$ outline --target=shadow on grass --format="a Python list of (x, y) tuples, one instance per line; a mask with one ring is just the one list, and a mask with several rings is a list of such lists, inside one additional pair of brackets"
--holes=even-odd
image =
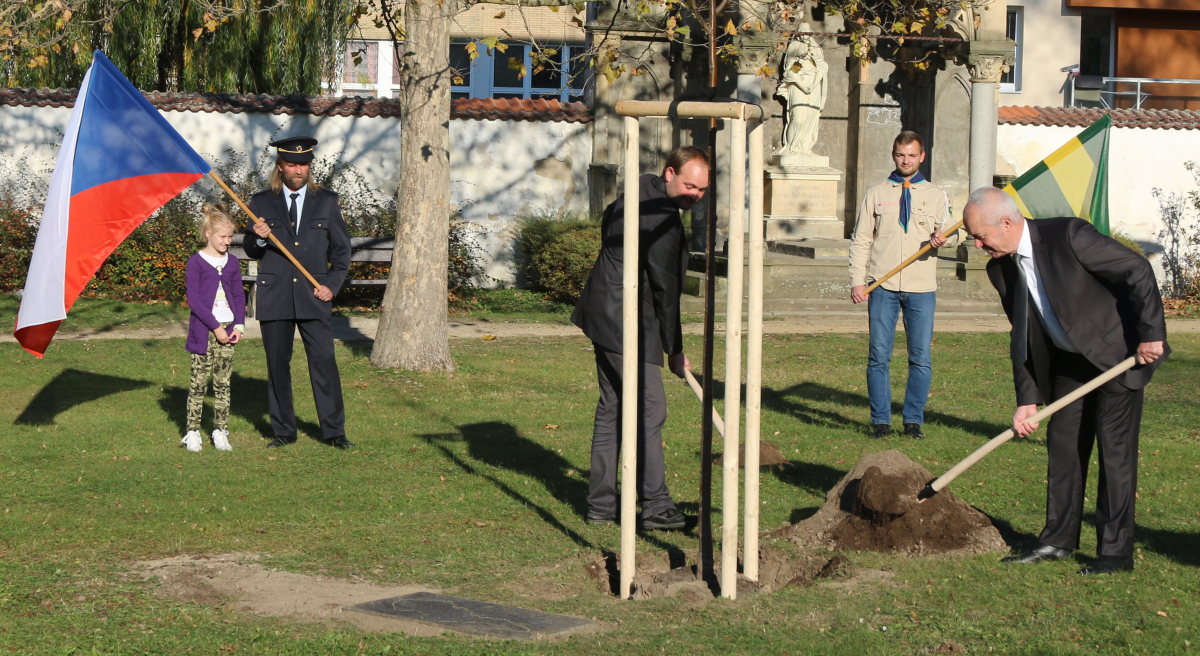
[(1135, 540), (1149, 550), (1166, 557), (1179, 564), (1194, 567), (1200, 567), (1200, 551), (1195, 546), (1200, 543), (1200, 533), (1173, 530), (1153, 529), (1138, 525), (1135, 530)]
[(151, 382), (88, 372), (75, 369), (66, 369), (58, 374), (39, 391), (15, 420), (13, 424), (38, 426), (43, 425), (52, 425), (58, 415), (73, 408), (113, 394), (140, 389), (151, 386)]
[[(568, 476), (567, 471), (577, 468), (557, 452), (521, 435), (513, 425), (502, 422), (483, 422), (458, 426), (459, 434), (430, 434), (417, 436), (439, 450), (450, 461), (469, 474), (486, 480), (512, 499), (533, 510), (545, 522), (579, 545), (591, 549), (597, 548), (590, 541), (565, 524), (549, 509), (537, 503), (521, 492), (498, 478), (478, 469), (454, 452), (447, 443), (465, 441), (471, 458), (490, 466), (506, 470), (538, 480), (554, 498), (568, 506), (581, 521), (586, 517), (588, 484), (585, 471), (579, 471), (579, 478)], [(671, 563), (684, 562), (684, 554), (678, 547), (660, 540), (652, 534), (642, 533), (640, 537), (648, 543), (665, 551)]]
[[(762, 405), (772, 411), (791, 416), (806, 424), (832, 425), (838, 427), (870, 427), (840, 413), (813, 407), (810, 402), (819, 401), (847, 406), (869, 408), (869, 399), (866, 395), (853, 393), (816, 383), (805, 382), (779, 390), (767, 387), (762, 388)], [(925, 418), (927, 423), (933, 422), (947, 427), (960, 429), (965, 432), (989, 438), (1004, 430), (1004, 425), (990, 422), (969, 420), (936, 412), (926, 411)], [(892, 402), (892, 414), (903, 413), (903, 403)]]
[[(270, 423), (267, 381), (262, 379), (246, 377), (234, 372), (230, 379), (231, 394), (230, 414), (246, 421), (264, 439), (273, 439), (274, 433)], [(187, 424), (186, 403), (189, 390), (181, 387), (164, 388), (159, 401), (160, 406), (177, 428), (181, 436), (186, 430)], [(297, 419), (298, 431), (308, 437), (318, 441), (322, 441), (322, 433), (319, 424)], [(202, 422), (204, 426), (211, 426), (211, 403), (209, 408), (202, 416), (210, 420)], [(211, 381), (206, 391), (206, 398), (211, 399)]]

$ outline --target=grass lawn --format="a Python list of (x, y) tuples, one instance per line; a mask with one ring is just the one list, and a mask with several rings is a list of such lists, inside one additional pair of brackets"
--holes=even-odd
[[(188, 309), (177, 304), (159, 303), (145, 303), (86, 298), (77, 300), (59, 330), (66, 332), (130, 330), (142, 328), (160, 328), (167, 324), (174, 324), (187, 321), (190, 313)], [(15, 323), (21, 298), (11, 294), (0, 294), (0, 324), (10, 331)]]
[[(785, 589), (775, 594), (698, 604), (677, 597), (625, 603), (602, 592), (586, 575), (583, 563), (619, 546), (619, 527), (589, 527), (583, 520), (596, 383), (589, 344), (580, 338), (453, 341), (457, 373), (417, 374), (373, 369), (364, 344), (338, 346), (353, 454), (320, 446), (302, 357), (296, 353), (295, 388), (302, 438), (284, 451), (269, 451), (265, 367), (261, 343), (250, 339), (237, 348), (231, 427), (232, 453), (189, 453), (179, 447), (189, 369), (181, 340), (58, 342), (38, 361), (11, 343), (0, 350), (0, 650), (27, 653), (139, 653), (602, 654), (917, 654), (951, 641), (973, 653), (1060, 654), (1163, 654), (1200, 646), (1200, 513), (1194, 498), (1200, 478), (1200, 338), (1183, 334), (1173, 340), (1175, 352), (1148, 389), (1141, 450), (1137, 572), (1086, 580), (1075, 573), (1095, 552), (1090, 499), (1080, 559), (1031, 567), (1000, 567), (997, 555), (922, 561), (878, 554), (849, 554), (850, 568), (883, 571), (884, 575)], [(762, 528), (806, 517), (823, 503), (825, 493), (864, 453), (897, 447), (938, 474), (1004, 428), (1013, 404), (1005, 335), (938, 334), (934, 347), (935, 373), (924, 442), (895, 436), (885, 445), (866, 439), (865, 336), (786, 336), (765, 338), (763, 436), (780, 444), (794, 465), (763, 475)], [(365, 633), (348, 625), (313, 625), (164, 599), (149, 584), (125, 575), (141, 560), (177, 554), (263, 553), (270, 568), (398, 585), (423, 584), (454, 595), (600, 619), (606, 630), (556, 641), (517, 643)], [(1020, 534), (1035, 534), (1043, 524), (1045, 444), (1034, 439), (1012, 441), (957, 480), (952, 489)], [(669, 484), (683, 509), (694, 510), (698, 492), (698, 405), (684, 384), (672, 378), (667, 387), (671, 416), (665, 432)], [(693, 534), (655, 534), (638, 539), (641, 557), (697, 545)], [(903, 393), (902, 352), (894, 360), (897, 398)], [(699, 353), (699, 339), (687, 338), (688, 353)], [(721, 500), (718, 467), (713, 498)]]

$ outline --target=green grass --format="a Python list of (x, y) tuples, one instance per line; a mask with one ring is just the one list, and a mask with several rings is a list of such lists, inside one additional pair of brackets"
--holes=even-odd
[[(152, 304), (101, 299), (78, 299), (60, 328), (63, 332), (129, 330), (145, 328), (159, 328), (165, 325), (188, 321), (189, 310), (175, 303), (156, 303)], [(19, 308), (20, 298), (11, 294), (0, 294), (0, 326), (13, 327)]]
[[(1175, 352), (1148, 389), (1141, 449), (1137, 572), (1087, 580), (1074, 573), (1096, 549), (1089, 501), (1080, 559), (1034, 567), (1002, 567), (996, 555), (934, 561), (851, 553), (850, 566), (888, 571), (890, 579), (835, 589), (819, 585), (697, 606), (677, 598), (625, 603), (603, 593), (586, 577), (582, 563), (619, 545), (619, 529), (583, 523), (591, 423), (597, 393), (591, 352), (582, 338), (454, 341), (455, 374), (416, 374), (371, 368), (362, 344), (338, 346), (350, 436), (359, 452), (343, 453), (316, 444), (313, 407), (300, 354), (293, 361), (302, 440), (282, 452), (268, 452), (264, 357), (258, 340), (237, 347), (230, 453), (179, 449), (189, 368), (181, 340), (119, 340), (55, 343), (42, 361), (7, 343), (0, 351), (0, 650), (25, 653), (228, 653), (354, 653), (389, 654), (928, 653), (947, 640), (976, 653), (1062, 654), (1181, 654), (1187, 640), (1199, 646), (1200, 520), (1195, 501), (1200, 459), (1200, 338), (1173, 337)], [(777, 442), (796, 464), (763, 475), (763, 529), (812, 514), (828, 490), (864, 453), (898, 447), (937, 474), (1004, 428), (1013, 404), (1005, 335), (937, 335), (934, 382), (924, 442), (894, 437), (885, 445), (866, 439), (865, 336), (790, 336), (765, 338), (763, 437)], [(603, 633), (532, 644), (367, 633), (345, 626), (308, 625), (164, 599), (124, 573), (142, 558), (237, 551), (267, 554), (270, 567), (337, 577), (363, 576), (384, 584), (423, 584), (457, 595), (598, 619), (610, 627)], [(1043, 522), (1045, 447), (1040, 438), (1011, 442), (957, 480), (952, 489), (1019, 534), (1036, 534)], [(681, 381), (667, 384), (671, 415), (665, 433), (669, 484), (684, 509), (695, 509), (698, 483), (698, 405)], [(641, 557), (697, 545), (691, 534), (663, 534), (638, 539)], [(901, 351), (894, 361), (897, 398), (902, 394)], [(687, 338), (688, 353), (699, 354), (699, 339)]]

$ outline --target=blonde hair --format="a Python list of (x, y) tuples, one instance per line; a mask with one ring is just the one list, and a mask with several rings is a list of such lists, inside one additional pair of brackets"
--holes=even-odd
[[(280, 166), (284, 161), (278, 154), (276, 161), (271, 173), (270, 180), (270, 186), (273, 193), (280, 194), (284, 186), (283, 178), (280, 170)], [(307, 187), (311, 192), (320, 189), (320, 185), (315, 182), (312, 177), (311, 166), (306, 178)]]
[(236, 233), (237, 226), (231, 217), (218, 205), (207, 205), (202, 208), (205, 215), (200, 225), (200, 233), (203, 238), (207, 238), (207, 235), (214, 234), (219, 228), (227, 225), (233, 228)]

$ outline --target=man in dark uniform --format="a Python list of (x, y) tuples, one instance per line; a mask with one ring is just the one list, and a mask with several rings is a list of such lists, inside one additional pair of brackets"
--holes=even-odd
[[(640, 253), (639, 353), (642, 361), (638, 385), (638, 492), (642, 507), (638, 524), (640, 529), (663, 530), (681, 529), (695, 524), (695, 517), (685, 515), (675, 507), (666, 484), (661, 432), (667, 416), (661, 370), (666, 352), (671, 371), (682, 378), (691, 365), (683, 351), (680, 318), (680, 300), (688, 256), (679, 209), (689, 209), (702, 198), (709, 184), (709, 159), (702, 149), (683, 147), (670, 152), (662, 175), (646, 174), (640, 178)], [(586, 522), (593, 524), (612, 524), (617, 518), (617, 464), (620, 439), (620, 418), (623, 333), (624, 195), (607, 208), (603, 217), (601, 250), (571, 319), (593, 342), (600, 392), (595, 418)]]
[[(295, 332), (298, 327), (305, 348), (311, 382), (324, 442), (341, 450), (355, 447), (345, 436), (345, 418), (340, 378), (335, 358), (330, 303), (340, 289), (348, 271), (351, 253), (349, 233), (340, 211), (337, 194), (314, 183), (309, 174), (316, 140), (309, 137), (292, 137), (270, 143), (278, 149), (276, 165), (271, 178), (271, 188), (252, 196), (249, 209), (264, 222), (249, 225), (243, 247), (249, 257), (261, 260), (258, 273), (256, 311), (266, 352), (270, 417), (275, 439), (267, 447), (280, 447), (296, 442), (297, 426), (293, 405), (290, 367)], [(267, 238), (272, 232), (321, 286), (314, 290), (310, 282)]]
[(1026, 220), (1009, 194), (987, 186), (972, 193), (964, 211), (965, 226), (978, 247), (992, 255), (986, 270), (1012, 323), (1011, 349), (1017, 405), (1013, 420), (1014, 433), (1025, 438), (1038, 428), (1038, 423), (1029, 421), (1041, 403), (1049, 405), (1133, 355), (1138, 365), (1057, 412), (1050, 420), (1047, 437), (1048, 462), (1046, 523), (1037, 547), (1003, 561), (1024, 564), (1068, 558), (1079, 546), (1087, 472), (1094, 444), (1099, 446), (1099, 482), (1096, 498), (1097, 559), (1079, 573), (1094, 574), (1133, 570), (1138, 445), (1144, 390), (1155, 370), (1169, 354), (1161, 295), (1149, 262), (1115, 240), (1098, 232), (1089, 222), (1073, 217)]

